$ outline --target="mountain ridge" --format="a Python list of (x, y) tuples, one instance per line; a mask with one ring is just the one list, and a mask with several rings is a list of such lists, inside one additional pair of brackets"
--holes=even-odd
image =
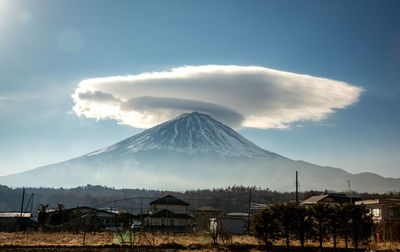
[(54, 186), (71, 187), (86, 184), (98, 184), (119, 187), (137, 187), (170, 190), (183, 190), (191, 188), (210, 188), (218, 186), (243, 185), (266, 186), (277, 191), (287, 191), (294, 190), (294, 172), (299, 170), (302, 189), (307, 190), (320, 190), (327, 189), (339, 191), (347, 187), (347, 181), (351, 179), (352, 189), (360, 191), (373, 192), (400, 191), (400, 179), (387, 178), (371, 173), (352, 174), (342, 169), (316, 165), (303, 161), (296, 161), (263, 149), (250, 141), (229, 127), (214, 119), (210, 116), (199, 112), (192, 112), (160, 124), (108, 147), (62, 162), (36, 168), (28, 171), (7, 176), (0, 177), (0, 184), (15, 186)]

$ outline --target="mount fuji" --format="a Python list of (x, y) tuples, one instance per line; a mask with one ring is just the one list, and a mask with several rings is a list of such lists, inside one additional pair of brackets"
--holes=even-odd
[(322, 190), (327, 189), (339, 191), (346, 190), (349, 179), (353, 190), (368, 192), (400, 191), (400, 179), (386, 178), (370, 173), (351, 174), (341, 169), (316, 165), (302, 161), (295, 161), (275, 153), (264, 150), (242, 136), (234, 130), (206, 114), (196, 112), (188, 113), (144, 131), (136, 135), (110, 146), (70, 160), (55, 164), (44, 166), (21, 173), (0, 177), (0, 184), (12, 186), (71, 187), (89, 184), (98, 184), (120, 188), (141, 188), (171, 190), (183, 190), (187, 189), (223, 187), (233, 185), (254, 185), (280, 191), (293, 191), (295, 187), (295, 170), (299, 171), (301, 190)]

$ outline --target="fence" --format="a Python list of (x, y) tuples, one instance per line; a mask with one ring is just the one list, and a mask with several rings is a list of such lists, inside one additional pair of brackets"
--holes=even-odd
[[(234, 213), (249, 213), (253, 213), (257, 211), (261, 207), (266, 204), (252, 202), (252, 203), (249, 209), (249, 200), (225, 199), (202, 199), (180, 198), (182, 200), (188, 203), (187, 210), (186, 214), (191, 214), (195, 211), (203, 207), (209, 207), (215, 209), (221, 210), (223, 214)], [(142, 214), (151, 212), (153, 210), (150, 205), (150, 202), (157, 200), (160, 197), (134, 197), (132, 198), (120, 199), (102, 203), (89, 206), (94, 208), (108, 210), (114, 212), (121, 210), (134, 214)], [(177, 210), (175, 204), (168, 204), (168, 209), (173, 212)]]

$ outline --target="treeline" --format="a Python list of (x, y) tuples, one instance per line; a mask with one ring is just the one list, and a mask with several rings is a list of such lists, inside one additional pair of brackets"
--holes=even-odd
[[(240, 204), (248, 202), (250, 196), (249, 194), (251, 189), (251, 197), (253, 202), (265, 203), (284, 202), (295, 200), (295, 192), (280, 192), (255, 187), (235, 186), (224, 188), (189, 190), (181, 192), (141, 189), (118, 189), (102, 186), (87, 185), (69, 189), (63, 188), (26, 188), (26, 197), (33, 193), (34, 195), (34, 209), (38, 209), (41, 204), (48, 204), (50, 208), (56, 207), (61, 203), (67, 208), (79, 206), (86, 206), (95, 207), (103, 205), (108, 202), (112, 202), (116, 200), (126, 199), (138, 197), (151, 198), (155, 198), (170, 193), (180, 198), (188, 201), (193, 200), (215, 202), (219, 200), (220, 204), (224, 204), (224, 201), (235, 201)], [(0, 185), (0, 211), (20, 209), (22, 193), (22, 188), (12, 188)], [(322, 193), (320, 192), (306, 192), (300, 194), (300, 200), (310, 195)]]
[[(33, 193), (34, 197), (33, 209), (39, 209), (41, 204), (49, 205), (49, 208), (56, 208), (60, 203), (66, 208), (70, 208), (78, 206), (103, 207), (108, 207), (107, 203), (114, 207), (113, 201), (117, 201), (125, 199), (136, 198), (142, 197), (146, 199), (141, 202), (143, 206), (147, 205), (149, 201), (160, 196), (170, 193), (180, 198), (188, 201), (194, 207), (205, 205), (216, 206), (217, 202), (221, 207), (225, 206), (231, 208), (247, 206), (251, 191), (251, 196), (252, 202), (264, 203), (285, 202), (295, 200), (295, 192), (278, 192), (256, 187), (235, 186), (224, 188), (189, 190), (181, 192), (141, 189), (119, 189), (102, 186), (87, 185), (69, 189), (63, 188), (25, 188), (26, 193), (24, 198), (28, 198)], [(21, 205), (22, 192), (22, 188), (12, 188), (0, 185), (0, 211), (8, 211), (19, 210)], [(300, 200), (308, 196), (314, 194), (319, 194), (322, 192), (308, 192), (304, 193), (300, 193)], [(129, 201), (125, 203), (121, 203), (117, 206), (129, 208), (129, 204), (133, 204), (135, 202)]]
[[(69, 189), (63, 188), (25, 188), (25, 199), (29, 198), (30, 195), (34, 194), (34, 199), (32, 208), (35, 210), (40, 208), (40, 204), (49, 205), (49, 208), (56, 208), (59, 204), (63, 204), (66, 208), (70, 208), (78, 206), (89, 206), (94, 207), (103, 204), (103, 203), (126, 198), (141, 197), (155, 197), (163, 192), (158, 190), (134, 189), (118, 189), (102, 186), (87, 185)], [(11, 188), (0, 184), (0, 211), (9, 211), (20, 210), (22, 194), (23, 188)], [(28, 210), (31, 209), (29, 205)]]
[(256, 237), (262, 241), (268, 250), (274, 241), (282, 239), (286, 240), (286, 246), (289, 250), (291, 240), (299, 240), (302, 250), (304, 250), (304, 245), (306, 240), (318, 241), (321, 252), (322, 250), (324, 241), (333, 241), (333, 245), (335, 250), (339, 238), (344, 240), (347, 251), (349, 240), (352, 240), (356, 252), (360, 243), (368, 243), (371, 237), (373, 221), (371, 216), (368, 212), (364, 205), (354, 205), (348, 204), (331, 206), (327, 204), (320, 203), (312, 205), (308, 207), (301, 206), (294, 203), (277, 203), (268, 208), (260, 210), (257, 214), (253, 216), (253, 231)]
[[(34, 194), (33, 206), (26, 206), (29, 211), (31, 207), (34, 211), (40, 208), (40, 204), (48, 204), (50, 208), (56, 208), (60, 203), (66, 208), (70, 208), (79, 206), (100, 207), (114, 207), (121, 208), (130, 211), (138, 210), (141, 206), (146, 207), (150, 201), (167, 193), (170, 193), (189, 202), (194, 209), (203, 206), (209, 206), (220, 207), (228, 211), (247, 210), (251, 189), (251, 201), (258, 203), (265, 203), (269, 204), (279, 202), (287, 202), (295, 200), (295, 192), (281, 192), (273, 191), (267, 188), (239, 186), (235, 186), (224, 188), (189, 190), (181, 192), (141, 189), (119, 189), (102, 186), (88, 185), (69, 189), (63, 188), (26, 188), (25, 200), (32, 194)], [(22, 194), (22, 188), (12, 188), (0, 185), (0, 211), (11, 211), (20, 210)], [(299, 199), (302, 200), (314, 195), (325, 193), (320, 191), (308, 191), (299, 193)], [(364, 199), (368, 198), (387, 197), (388, 195), (363, 194), (359, 195)], [(139, 200), (122, 200), (136, 198), (143, 197)], [(397, 194), (391, 194), (392, 198), (400, 196)]]
[[(208, 189), (188, 190), (181, 194), (183, 198), (214, 199), (227, 199), (241, 201), (248, 201), (250, 196), (250, 189), (251, 191), (251, 197), (252, 201), (262, 203), (288, 202), (289, 201), (295, 200), (295, 192), (281, 192), (273, 191), (269, 189), (264, 189), (260, 187), (232, 186), (233, 187), (220, 188)], [(304, 199), (310, 192), (301, 192), (299, 195), (300, 199)], [(316, 195), (323, 192), (311, 192)], [(176, 194), (179, 195), (180, 193)]]

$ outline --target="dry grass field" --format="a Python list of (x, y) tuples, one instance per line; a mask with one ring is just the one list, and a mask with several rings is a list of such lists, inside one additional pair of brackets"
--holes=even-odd
[[(126, 243), (124, 247), (119, 243), (114, 242), (114, 232), (86, 233), (81, 233), (75, 234), (64, 232), (17, 232), (15, 233), (0, 233), (0, 251), (113, 251), (117, 250), (128, 251), (137, 251), (138, 247), (142, 251), (158, 250), (173, 251), (187, 250), (188, 251), (228, 251), (232, 250), (241, 251), (258, 251), (264, 249), (258, 240), (251, 236), (246, 235), (240, 236), (232, 236), (232, 240), (218, 240), (219, 245), (215, 247), (210, 236), (206, 233), (179, 234), (165, 233), (137, 233), (133, 246), (137, 250), (132, 250), (130, 243)], [(381, 243), (377, 244), (371, 244), (368, 246), (360, 246), (364, 250), (396, 251), (400, 249), (400, 243)], [(284, 247), (284, 241), (279, 241), (274, 244), (274, 251), (281, 251)], [(307, 242), (307, 251), (317, 251), (317, 243)], [(332, 250), (327, 247), (333, 247), (332, 242), (324, 242), (325, 250)], [(290, 244), (295, 248), (299, 246), (298, 242), (294, 241)], [(340, 241), (338, 247), (344, 248), (344, 242)]]

